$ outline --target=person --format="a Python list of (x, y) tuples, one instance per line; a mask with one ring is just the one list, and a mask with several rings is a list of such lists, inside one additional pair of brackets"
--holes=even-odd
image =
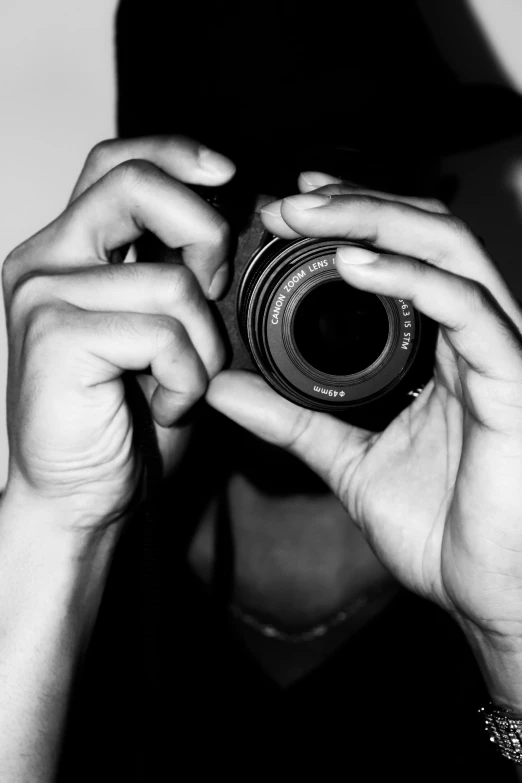
[[(338, 773), (378, 779), (393, 770), (414, 777), (447, 774), (511, 779), (515, 770), (479, 739), (473, 711), (488, 699), (522, 713), (520, 632), (522, 555), (519, 538), (522, 419), (522, 311), (480, 241), (437, 199), (354, 186), (325, 171), (302, 172), (297, 194), (259, 203), (266, 230), (276, 235), (371, 239), (375, 251), (337, 250), (338, 272), (348, 284), (366, 291), (407, 298), (440, 325), (434, 376), (412, 405), (382, 432), (368, 432), (319, 413), (307, 412), (273, 393), (256, 374), (224, 369), (225, 349), (209, 305), (227, 289), (227, 221), (189, 186), (224, 186), (235, 174), (236, 162), (185, 135), (144, 135), (140, 128), (133, 137), (100, 144), (90, 153), (65, 211), (51, 224), (14, 250), (3, 265), (3, 281), (9, 337), (8, 423), (10, 446), (9, 479), (0, 505), (0, 671), (2, 680), (0, 769), (2, 780), (101, 779), (148, 780), (214, 771), (252, 776), (266, 763), (275, 771)], [(134, 415), (145, 399), (163, 472), (152, 519), (141, 519), (149, 456)], [(213, 600), (208, 586), (221, 587), (223, 515), (235, 542), (233, 598), (272, 638), (228, 615), (230, 584)], [(147, 231), (181, 253), (182, 263), (107, 263)], [(278, 137), (263, 148), (280, 163)], [(156, 131), (155, 120), (137, 107), (134, 114)], [(238, 147), (238, 168), (248, 154)]]

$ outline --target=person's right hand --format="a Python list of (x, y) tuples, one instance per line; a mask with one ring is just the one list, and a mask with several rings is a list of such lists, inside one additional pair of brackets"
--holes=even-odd
[[(66, 210), (55, 221), (14, 250), (3, 264), (3, 286), (8, 329), (9, 357), (7, 408), (10, 453), (8, 482), (4, 496), (25, 497), (63, 511), (72, 528), (91, 529), (123, 518), (134, 496), (143, 467), (133, 445), (133, 424), (122, 378), (124, 371), (142, 371), (151, 366), (152, 375), (137, 375), (150, 405), (164, 461), (174, 460), (184, 429), (173, 426), (205, 392), (208, 384), (223, 365), (224, 349), (205, 298), (218, 297), (225, 283), (228, 227), (219, 214), (183, 183), (218, 186), (232, 178), (236, 167), (226, 158), (184, 137), (152, 137), (143, 139), (102, 142), (89, 155)], [(136, 240), (147, 229), (172, 248), (181, 248), (182, 263), (109, 263), (111, 252)]]

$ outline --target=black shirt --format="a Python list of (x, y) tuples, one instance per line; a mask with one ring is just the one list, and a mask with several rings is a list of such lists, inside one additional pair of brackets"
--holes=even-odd
[[(299, 776), (320, 773), (322, 779), (385, 780), (396, 774), (402, 780), (513, 780), (514, 767), (495, 753), (488, 741), (476, 710), (489, 699), (471, 650), (457, 625), (441, 609), (405, 591), (315, 671), (288, 688), (282, 690), (263, 671), (244, 646), (219, 591), (215, 594), (193, 574), (185, 562), (186, 545), (207, 495), (223, 477), (218, 474), (206, 486), (194, 485), (192, 476), (207, 473), (200, 439), (209, 432), (207, 426), (197, 434), (180, 473), (164, 486), (147, 515), (142, 508), (127, 527), (119, 543), (90, 647), (73, 696), (59, 782), (181, 780), (216, 774), (239, 780), (262, 774)], [(208, 450), (208, 475), (216, 459), (217, 446)]]

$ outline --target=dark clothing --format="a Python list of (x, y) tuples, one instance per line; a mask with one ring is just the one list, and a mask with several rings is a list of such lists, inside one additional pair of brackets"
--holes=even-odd
[[(211, 417), (169, 493), (166, 488), (146, 524), (140, 511), (120, 541), (92, 642), (72, 704), (60, 781), (161, 781), (198, 779), (210, 774), (230, 780), (250, 779), (267, 771), (275, 778), (320, 775), (319, 780), (512, 780), (514, 768), (493, 753), (475, 712), (488, 698), (471, 651), (455, 623), (435, 606), (406, 593), (313, 673), (284, 692), (264, 675), (235, 634), (221, 592), (207, 589), (189, 572), (184, 556), (205, 492), (211, 492), (232, 465), (230, 440), (220, 440), (219, 417)], [(319, 7), (285, 0), (264, 0), (261, 4), (122, 2), (118, 14), (119, 129), (122, 137), (174, 132), (190, 135), (244, 163), (247, 178), (259, 189), (299, 150), (296, 166), (301, 166), (303, 150), (334, 143), (364, 150), (401, 180), (403, 188), (421, 195), (431, 188), (418, 178), (418, 160), (435, 160), (439, 153), (481, 143), (516, 130), (510, 94), (486, 89), (493, 111), (481, 110), (483, 123), (472, 122), (476, 98), (461, 89), (439, 57), (411, 3), (330, 3)], [(193, 476), (210, 476), (208, 486), (192, 485)]]
[(320, 779), (387, 780), (514, 780), (514, 768), (493, 751), (476, 712), (489, 699), (468, 644), (455, 623), (439, 608), (406, 592), (314, 672), (284, 691), (268, 678), (243, 646), (227, 613), (220, 588), (212, 592), (191, 573), (184, 562), (184, 550), (205, 499), (205, 489), (191, 477), (212, 474), (212, 465), (218, 464), (219, 440), (205, 452), (197, 435), (182, 470), (162, 492), (147, 523), (139, 513), (125, 531), (119, 545), (85, 667), (73, 701), (60, 783), (122, 780), (142, 783), (196, 779), (212, 774), (239, 781), (263, 774), (293, 778), (320, 773)]
[[(320, 769), (321, 779), (409, 780), (476, 780), (499, 781), (515, 779), (511, 765), (493, 753), (475, 712), (487, 699), (474, 659), (460, 631), (442, 611), (407, 593), (314, 673), (283, 692), (264, 675), (239, 642), (220, 608), (213, 605), (197, 580), (180, 567), (163, 541), (152, 556), (158, 569), (163, 561), (162, 594), (150, 597), (146, 620), (137, 608), (143, 606), (138, 574), (142, 571), (142, 532), (138, 527), (127, 535), (128, 552), (122, 550), (104, 603), (70, 727), (69, 765), (60, 781), (158, 781), (195, 779), (213, 773), (231, 780), (248, 779), (262, 771), (295, 777)], [(145, 635), (152, 614), (158, 620), (152, 636)]]

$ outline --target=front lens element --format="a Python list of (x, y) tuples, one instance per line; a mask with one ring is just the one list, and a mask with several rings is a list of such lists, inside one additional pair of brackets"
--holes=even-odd
[(296, 348), (307, 363), (320, 372), (330, 375), (346, 376), (361, 372), (374, 363), (385, 348), (388, 339), (389, 323), (385, 308), (378, 297), (353, 288), (340, 280), (329, 280), (310, 290), (303, 298), (296, 309), (293, 321), (293, 335)]

